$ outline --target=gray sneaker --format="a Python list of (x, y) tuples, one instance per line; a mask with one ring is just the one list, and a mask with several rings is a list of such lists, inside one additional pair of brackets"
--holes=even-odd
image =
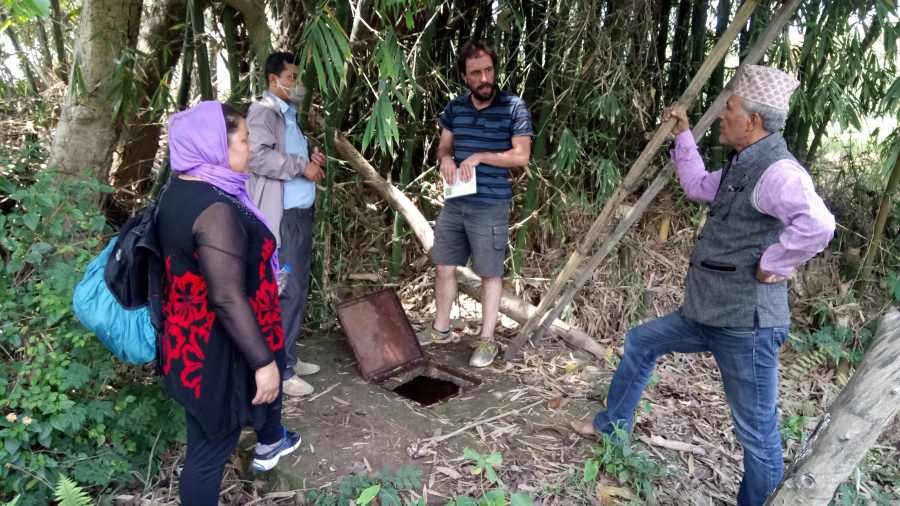
[(469, 361), (470, 366), (479, 368), (488, 366), (492, 364), (499, 351), (498, 345), (493, 342), (482, 339), (473, 353)]

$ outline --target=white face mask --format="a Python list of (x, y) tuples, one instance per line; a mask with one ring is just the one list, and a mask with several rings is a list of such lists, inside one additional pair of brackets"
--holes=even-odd
[(289, 88), (281, 84), (280, 79), (276, 78), (275, 85), (288, 96), (288, 100), (297, 105), (301, 105), (306, 94), (306, 90), (301, 81), (296, 81), (293, 88)]

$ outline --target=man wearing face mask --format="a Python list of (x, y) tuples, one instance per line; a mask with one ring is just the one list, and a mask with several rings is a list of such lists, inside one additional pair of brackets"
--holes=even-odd
[(309, 287), (316, 184), (324, 177), (325, 156), (316, 149), (310, 153), (308, 142), (299, 125), (297, 107), (302, 101), (301, 88), (297, 79), (298, 68), (294, 55), (277, 51), (267, 57), (264, 68), (269, 88), (261, 98), (250, 106), (247, 117), (251, 147), (249, 193), (272, 227), (279, 245), (278, 255), (281, 268), (279, 275), (280, 295), (285, 338), (286, 368), (281, 372), (283, 393), (292, 396), (309, 395), (314, 387), (298, 376), (313, 374), (320, 369), (317, 365), (300, 361), (297, 356), (296, 342), (304, 316)]
[(460, 48), (456, 68), (469, 91), (450, 101), (439, 118), (441, 133), (437, 152), (441, 175), (445, 184), (476, 179), (476, 193), (446, 200), (436, 225), (432, 259), (436, 266), (435, 319), (418, 334), (420, 344), (446, 342), (451, 339), (450, 309), (457, 290), (455, 274), (456, 266), (464, 266), (471, 257), (474, 271), (481, 277), (482, 322), (479, 342), (469, 361), (472, 367), (485, 367), (491, 364), (498, 352), (494, 334), (502, 291), (502, 279), (508, 239), (508, 219), (512, 191), (509, 179), (510, 169), (528, 167), (531, 149), (532, 123), (527, 106), (521, 98), (511, 93), (500, 91), (496, 85), (497, 54), (483, 41), (469, 41)]

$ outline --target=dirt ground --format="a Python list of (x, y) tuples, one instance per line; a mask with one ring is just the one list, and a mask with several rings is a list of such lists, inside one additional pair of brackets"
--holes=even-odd
[[(362, 378), (347, 339), (338, 331), (311, 337), (301, 343), (301, 357), (322, 365), (320, 373), (306, 378), (317, 388), (312, 397), (286, 401), (285, 424), (303, 434), (305, 442), (298, 455), (269, 479), (268, 490), (307, 490), (333, 486), (350, 473), (367, 473), (411, 463), (424, 471), (422, 495), (432, 504), (444, 504), (456, 495), (477, 494), (482, 484), (467, 475), (462, 453), (467, 446), (483, 454), (496, 451), (503, 455), (501, 474), (509, 490), (541, 495), (541, 504), (597, 504), (594, 491), (575, 486), (595, 445), (572, 432), (567, 423), (591, 416), (599, 407), (618, 358), (613, 347), (605, 364), (589, 355), (567, 348), (555, 340), (546, 340), (538, 347), (527, 347), (523, 360), (512, 363), (501, 362), (485, 369), (471, 369), (466, 363), (478, 330), (471, 324), (456, 343), (426, 347), (430, 359), (478, 377), (482, 384), (427, 408)], [(676, 357), (659, 369), (648, 390), (635, 429), (635, 437), (644, 442), (664, 434), (661, 445), (683, 445), (688, 451), (674, 451), (658, 444), (637, 444), (668, 472), (668, 476), (656, 484), (658, 504), (733, 504), (739, 475), (740, 450), (731, 432), (724, 396), (715, 386), (715, 365), (711, 359), (692, 360)], [(433, 440), (467, 426), (471, 428), (436, 444)], [(724, 422), (722, 426), (710, 422), (710, 418)]]
[[(542, 485), (536, 478), (529, 479), (523, 471), (535, 465), (546, 467), (546, 473), (568, 472), (571, 466), (549, 463), (541, 454), (552, 450), (555, 460), (573, 465), (589, 455), (589, 448), (567, 428), (567, 423), (587, 413), (587, 405), (562, 401), (565, 391), (548, 385), (554, 382), (547, 371), (531, 371), (527, 375), (503, 365), (481, 369), (469, 368), (467, 363), (473, 337), (464, 335), (458, 343), (427, 346), (426, 351), (431, 360), (477, 377), (482, 383), (432, 406), (423, 406), (362, 378), (351, 349), (342, 333), (316, 335), (302, 343), (301, 356), (323, 366), (318, 374), (305, 378), (316, 387), (316, 392), (307, 399), (289, 399), (285, 405), (284, 417), (286, 425), (304, 435), (305, 444), (289, 466), (281, 466), (278, 488), (309, 489), (334, 485), (346, 474), (377, 471), (386, 466), (394, 468), (404, 464), (415, 464), (425, 472), (428, 497), (438, 504), (458, 493), (454, 481), (455, 473), (445, 471), (458, 468), (464, 448), (468, 447), (485, 454), (498, 449), (504, 456), (504, 469), (520, 469), (515, 482), (521, 490), (536, 489)], [(450, 434), (468, 424), (499, 417), (437, 444), (430, 440)]]

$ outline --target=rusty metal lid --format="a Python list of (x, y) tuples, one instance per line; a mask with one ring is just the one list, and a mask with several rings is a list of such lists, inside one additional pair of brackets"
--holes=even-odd
[(362, 375), (368, 381), (381, 382), (395, 372), (424, 360), (424, 354), (397, 295), (393, 289), (387, 288), (373, 293), (339, 302), (336, 308), (340, 323), (351, 345)]

